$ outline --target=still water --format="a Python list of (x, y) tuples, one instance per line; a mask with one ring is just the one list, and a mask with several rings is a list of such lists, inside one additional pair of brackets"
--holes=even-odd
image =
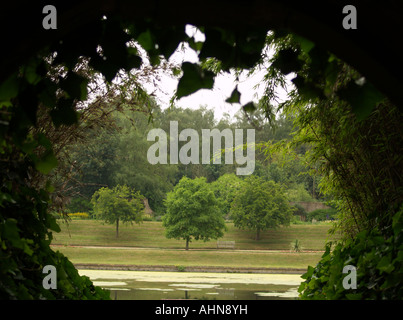
[(110, 290), (112, 299), (123, 300), (148, 300), (171, 299), (192, 299), (215, 300), (262, 300), (285, 299), (298, 299), (298, 294), (297, 290), (302, 280), (299, 275), (291, 274), (252, 274), (230, 273), (208, 273), (174, 272), (134, 271), (92, 270), (79, 270), (79, 274), (88, 276), (96, 285), (104, 288)]

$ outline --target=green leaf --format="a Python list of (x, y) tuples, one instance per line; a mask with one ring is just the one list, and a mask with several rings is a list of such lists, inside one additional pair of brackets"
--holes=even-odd
[(252, 102), (250, 102), (246, 104), (241, 107), (243, 108), (245, 112), (250, 113), (255, 111), (256, 109), (256, 107), (254, 103)]
[(181, 42), (185, 41), (188, 37), (184, 30), (185, 30), (185, 25), (177, 27), (172, 27), (172, 29), (168, 29), (166, 28), (153, 30), (153, 34), (154, 34), (157, 40), (158, 47), (158, 51), (168, 60), (178, 47)]
[(299, 43), (301, 48), (305, 53), (309, 53), (315, 46), (315, 43), (301, 36), (294, 34), (294, 36), (295, 40)]
[(60, 81), (60, 85), (61, 89), (65, 90), (68, 94), (71, 99), (85, 100), (87, 96), (87, 91), (88, 79), (84, 78), (73, 72), (69, 72), (66, 78)]
[(377, 265), (377, 269), (381, 271), (382, 272), (391, 273), (394, 269), (394, 267), (392, 263), (391, 264), (391, 259), (390, 255), (386, 255), (388, 256), (383, 256), (380, 261), (379, 261)]
[(146, 30), (148, 31), (143, 32), (137, 37), (137, 41), (142, 47), (144, 49), (147, 51), (149, 51), (155, 49), (155, 44), (152, 33), (151, 34), (150, 30)]
[(57, 158), (56, 158), (51, 150), (49, 150), (45, 152), (45, 153), (38, 162), (35, 163), (35, 166), (37, 170), (44, 174), (47, 174), (58, 165), (58, 163)]
[(193, 37), (191, 39), (190, 37), (187, 41), (189, 45), (189, 47), (193, 49), (194, 51), (199, 52), (200, 52), (203, 46), (203, 42), (196, 42)]
[(205, 27), (205, 33), (206, 39), (200, 52), (199, 57), (202, 59), (212, 57), (216, 58), (222, 62), (229, 63), (229, 60), (234, 60), (231, 57), (234, 50), (234, 46), (233, 45), (235, 41), (235, 37), (228, 34), (226, 34), (225, 30), (217, 28), (209, 28)]
[(314, 270), (315, 269), (311, 266), (308, 266), (307, 272), (300, 277), (303, 279), (307, 279), (312, 277)]
[(38, 63), (37, 61), (30, 61), (24, 68), (24, 76), (28, 83), (35, 85), (41, 80), (41, 75), (40, 75), (37, 73)]
[(341, 99), (349, 103), (351, 107), (353, 112), (356, 116), (359, 121), (362, 121), (370, 115), (374, 108), (384, 97), (373, 85), (367, 82), (363, 85), (359, 85), (354, 82), (350, 82), (345, 88), (341, 89), (338, 93)]
[(212, 89), (214, 84), (214, 73), (209, 71), (203, 70), (197, 64), (193, 64), (188, 62), (182, 64), (183, 75), (180, 80), (178, 84), (177, 91), (177, 97), (178, 99), (182, 97), (187, 96), (203, 88), (206, 89)]
[(32, 85), (25, 87), (25, 91), (24, 89), (19, 95), (19, 104), (21, 108), (27, 117), (31, 122), (31, 123), (35, 125), (37, 120), (38, 98), (37, 93)]
[(105, 77), (106, 81), (110, 83), (115, 77), (116, 74), (119, 70), (119, 66), (116, 65), (106, 60), (108, 59), (98, 56), (96, 56), (91, 59), (91, 65)]
[(19, 86), (17, 76), (18, 75), (14, 74), (11, 76), (6, 80), (2, 83), (0, 85), (0, 101), (7, 101), (17, 96), (18, 92), (18, 88)]
[(140, 68), (140, 67), (142, 63), (142, 59), (138, 54), (138, 52), (136, 48), (128, 48), (127, 51), (128, 51), (127, 66), (126, 68), (129, 70), (133, 68)]
[(279, 70), (285, 75), (286, 75), (292, 72), (296, 72), (300, 70), (302, 66), (303, 62), (302, 61), (298, 59), (299, 53), (292, 49), (283, 49), (278, 52), (278, 55), (272, 65), (275, 68)]
[(313, 83), (309, 82), (305, 79), (299, 75), (291, 80), (296, 87), (298, 91), (299, 94), (304, 98), (308, 100), (313, 100), (315, 99), (324, 97), (322, 90), (314, 85)]
[(229, 103), (240, 103), (240, 97), (241, 95), (237, 88), (239, 87), (235, 86), (237, 87), (232, 91), (231, 95), (228, 99), (224, 100)]
[(57, 127), (63, 124), (67, 125), (71, 125), (72, 124), (77, 123), (78, 117), (78, 113), (74, 110), (73, 105), (73, 101), (70, 99), (60, 99), (56, 108), (51, 111), (50, 114), (52, 118), (53, 122)]
[(46, 137), (46, 135), (40, 132), (37, 137), (38, 144), (42, 145), (43, 146), (47, 149), (51, 149), (52, 148), (52, 144), (50, 140)]
[(17, 226), (17, 220), (12, 218), (9, 218), (5, 221), (3, 230), (2, 238), (7, 240), (10, 241), (13, 246), (19, 247), (19, 245), (18, 245), (21, 241), (21, 239), (19, 233), (19, 229)]
[(46, 223), (49, 229), (56, 232), (60, 232), (61, 231), (60, 227), (57, 222), (55, 218), (55, 217), (51, 216), (53, 215), (47, 214), (46, 217)]

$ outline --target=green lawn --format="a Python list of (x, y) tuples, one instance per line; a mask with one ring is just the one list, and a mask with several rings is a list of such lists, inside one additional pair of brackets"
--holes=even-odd
[[(320, 259), (322, 252), (307, 252), (311, 250), (323, 250), (326, 240), (330, 240), (328, 234), (330, 224), (319, 224), (293, 225), (263, 232), (259, 241), (254, 240), (254, 232), (240, 230), (234, 227), (232, 223), (227, 223), (227, 230), (222, 240), (231, 240), (236, 242), (236, 250), (226, 249), (217, 249), (215, 240), (206, 242), (200, 241), (191, 242), (189, 251), (184, 250), (185, 242), (181, 240), (165, 239), (164, 230), (161, 222), (147, 221), (139, 225), (120, 225), (119, 239), (115, 235), (115, 226), (106, 224), (95, 220), (73, 220), (68, 223), (60, 223), (62, 231), (55, 234), (52, 244), (57, 245), (53, 248), (62, 252), (74, 263), (118, 264), (135, 265), (211, 266), (238, 267), (305, 268), (309, 265), (315, 265)], [(290, 243), (296, 239), (300, 240), (304, 249), (303, 253), (290, 253)], [(104, 247), (129, 247), (116, 249)], [(97, 246), (94, 248), (88, 248), (84, 246)], [(286, 250), (281, 252), (270, 250)]]
[[(166, 239), (164, 233), (164, 229), (161, 222), (150, 221), (146, 221), (139, 225), (127, 225), (121, 224), (119, 228), (119, 238), (116, 239), (114, 225), (103, 224), (101, 221), (93, 220), (71, 220), (68, 225), (65, 223), (60, 223), (62, 232), (54, 234), (53, 244), (68, 245), (97, 246), (120, 246), (150, 248), (162, 248), (179, 249), (184, 248), (185, 244), (184, 240)], [(296, 239), (301, 241), (304, 250), (323, 250), (326, 240), (330, 239), (327, 233), (331, 224), (293, 225), (263, 232), (261, 234), (262, 239), (258, 241), (254, 240), (254, 232), (244, 230), (240, 230), (234, 227), (232, 223), (227, 223), (227, 230), (224, 236), (221, 240), (230, 240), (236, 242), (236, 249), (263, 250), (290, 250), (290, 243)], [(190, 243), (190, 249), (195, 248), (216, 249), (216, 241), (212, 240), (207, 242), (199, 241), (194, 241)]]
[(127, 265), (140, 265), (207, 266), (240, 267), (290, 268), (305, 268), (309, 265), (315, 265), (319, 260), (323, 253), (304, 253), (276, 252), (252, 251), (240, 252), (238, 251), (202, 249), (185, 251), (181, 249), (117, 249), (95, 248), (65, 247), (55, 247), (54, 250), (58, 250), (67, 256), (74, 263), (120, 264)]

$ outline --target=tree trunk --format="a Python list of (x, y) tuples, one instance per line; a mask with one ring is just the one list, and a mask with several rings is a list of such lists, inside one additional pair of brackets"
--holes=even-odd
[(118, 238), (119, 224), (119, 220), (117, 217), (116, 224), (116, 238)]
[(260, 240), (260, 228), (257, 228), (256, 233), (256, 239), (254, 240)]
[(186, 241), (186, 250), (189, 250), (189, 238), (187, 238)]

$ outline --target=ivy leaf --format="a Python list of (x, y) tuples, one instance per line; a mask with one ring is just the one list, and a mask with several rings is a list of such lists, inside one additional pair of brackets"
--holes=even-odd
[(46, 223), (49, 229), (56, 232), (60, 232), (61, 230), (61, 229), (56, 220), (52, 215), (48, 214), (46, 216)]
[(174, 27), (171, 29), (164, 28), (155, 30), (154, 34), (157, 39), (158, 49), (161, 54), (168, 60), (178, 47), (181, 42), (185, 41), (188, 37), (184, 30), (186, 29), (184, 25), (178, 28)]
[(16, 220), (12, 218), (9, 218), (5, 221), (4, 226), (2, 231), (3, 233), (1, 238), (6, 239), (11, 242), (12, 245), (16, 247), (21, 247), (20, 242), (21, 244), (21, 239), (19, 233), (19, 229), (17, 226), (17, 220)]
[(313, 83), (309, 82), (305, 79), (299, 75), (298, 76), (294, 78), (291, 80), (297, 89), (299, 94), (303, 97), (308, 100), (313, 100), (318, 98), (322, 98), (325, 96), (324, 95), (321, 89), (314, 85)]
[(104, 22), (104, 30), (102, 40), (99, 44), (102, 49), (102, 56), (96, 55), (91, 58), (91, 64), (94, 68), (102, 73), (107, 81), (111, 82), (119, 70), (127, 67), (128, 61), (128, 53), (126, 43), (130, 38), (128, 34), (124, 31), (119, 22), (109, 19)]
[(382, 272), (391, 273), (394, 269), (394, 267), (392, 263), (391, 264), (391, 259), (390, 255), (386, 255), (381, 258), (377, 265), (377, 269), (381, 271), (382, 274)]
[(19, 103), (22, 109), (27, 117), (31, 122), (31, 123), (35, 125), (36, 123), (37, 118), (38, 98), (37, 93), (34, 89), (32, 85), (25, 87), (25, 90), (20, 93), (19, 99)]
[(138, 54), (138, 52), (136, 48), (130, 47), (128, 48), (127, 49), (128, 53), (127, 62), (127, 69), (130, 70), (134, 68), (140, 68), (140, 67), (142, 63), (142, 59)]
[(373, 85), (367, 82), (366, 81), (362, 86), (354, 82), (350, 82), (346, 87), (338, 91), (339, 97), (350, 104), (352, 111), (360, 122), (370, 115), (374, 108), (384, 97)]
[(240, 97), (241, 95), (237, 88), (238, 88), (237, 85), (233, 91), (232, 91), (231, 95), (228, 99), (224, 100), (229, 103), (240, 103)]
[(302, 67), (303, 62), (302, 61), (298, 59), (299, 54), (295, 51), (292, 49), (282, 49), (284, 50), (280, 50), (277, 57), (274, 61), (272, 65), (275, 68), (279, 70), (285, 75), (286, 75), (292, 72), (296, 72), (300, 70)]
[(303, 279), (307, 279), (311, 277), (312, 277), (314, 270), (315, 269), (311, 266), (308, 266), (307, 272), (302, 275), (301, 278)]
[(199, 53), (200, 53), (200, 52), (202, 48), (204, 43), (199, 41), (197, 43), (193, 37), (188, 39), (187, 40), (187, 41), (190, 47), (191, 48), (195, 51)]
[(69, 72), (66, 78), (60, 81), (60, 88), (66, 91), (70, 98), (72, 99), (85, 100), (87, 97), (87, 91), (88, 79), (84, 78), (73, 72)]
[(50, 113), (52, 120), (56, 127), (57, 127), (63, 124), (68, 125), (75, 124), (78, 120), (78, 115), (76, 111), (74, 110), (73, 105), (73, 101), (70, 99), (60, 99), (56, 108), (53, 109)]
[(241, 107), (243, 108), (245, 112), (250, 113), (256, 110), (256, 107), (254, 103), (252, 102), (250, 102), (246, 104)]
[(261, 53), (265, 43), (266, 37), (266, 32), (261, 30), (254, 30), (246, 32), (248, 33), (242, 32), (237, 34), (236, 51), (237, 49), (237, 58), (236, 63), (238, 67), (246, 69), (252, 68), (259, 60), (261, 57)]
[(41, 158), (40, 160), (35, 163), (35, 168), (39, 171), (44, 174), (47, 174), (58, 165), (58, 161), (54, 154), (52, 150), (47, 150)]
[(17, 96), (18, 92), (18, 81), (17, 76), (15, 73), (6, 80), (2, 83), (0, 85), (0, 101), (7, 101), (16, 96)]
[(96, 56), (91, 59), (91, 66), (102, 74), (109, 83), (114, 79), (116, 74), (119, 70), (119, 68), (115, 65), (113, 63), (109, 63), (105, 57), (97, 56)]
[(315, 43), (301, 36), (294, 34), (294, 36), (295, 40), (299, 43), (301, 48), (305, 53), (309, 53), (315, 46)]
[(141, 33), (137, 38), (137, 41), (141, 46), (144, 50), (149, 51), (155, 49), (155, 44), (152, 33), (151, 34), (150, 30), (146, 30), (146, 31)]
[(235, 45), (235, 37), (230, 33), (228, 33), (224, 30), (217, 28), (208, 28), (206, 27), (204, 32), (206, 37), (206, 39), (201, 49), (199, 56), (200, 59), (211, 58), (215, 58), (219, 60), (223, 63), (223, 70), (229, 70), (229, 68), (236, 65), (234, 45)]
[(187, 96), (203, 88), (206, 89), (212, 89), (214, 84), (214, 73), (209, 71), (203, 70), (197, 64), (193, 64), (188, 62), (182, 64), (183, 75), (180, 80), (177, 87), (177, 97), (178, 99), (182, 97)]
[(35, 85), (42, 79), (40, 78), (44, 75), (39, 75), (37, 71), (38, 65), (38, 61), (32, 60), (28, 62), (26, 66), (24, 66), (23, 71), (24, 76), (28, 83), (31, 84)]

